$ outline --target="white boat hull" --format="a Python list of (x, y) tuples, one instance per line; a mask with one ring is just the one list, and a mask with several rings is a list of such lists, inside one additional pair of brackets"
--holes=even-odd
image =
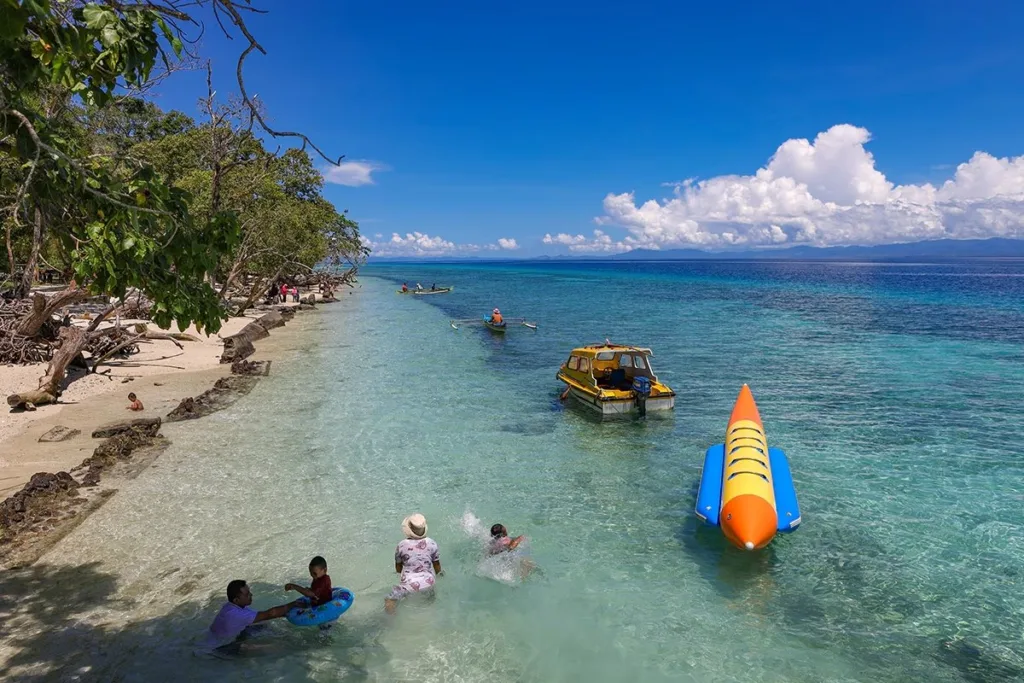
[[(575, 387), (570, 386), (570, 395), (585, 406), (604, 416), (627, 415), (637, 412), (636, 400), (607, 400), (603, 401)], [(646, 407), (647, 412), (665, 411), (674, 409), (675, 395), (647, 398)]]

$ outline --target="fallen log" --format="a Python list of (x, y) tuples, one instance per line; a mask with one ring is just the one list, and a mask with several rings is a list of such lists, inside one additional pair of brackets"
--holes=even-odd
[(49, 298), (40, 293), (36, 293), (32, 298), (32, 310), (20, 320), (15, 328), (17, 334), (27, 337), (33, 337), (37, 335), (42, 327), (50, 318), (53, 313), (66, 306), (84, 301), (90, 296), (85, 289), (77, 288), (73, 283), (70, 287), (55, 294)]
[(38, 388), (34, 390), (7, 396), (7, 402), (12, 408), (23, 407), (28, 410), (33, 410), (35, 406), (55, 403), (61, 394), (61, 385), (65, 377), (68, 365), (80, 355), (88, 339), (86, 331), (77, 327), (69, 326), (60, 328), (58, 339), (60, 344), (47, 367), (47, 372), (40, 380)]
[(287, 314), (281, 309), (270, 312), (249, 323), (237, 333), (223, 339), (224, 349), (220, 360), (222, 364), (234, 363), (247, 358), (255, 353), (254, 342), (269, 336), (269, 330), (285, 325), (285, 321), (290, 319), (294, 313)]
[(137, 334), (142, 335), (145, 339), (154, 340), (169, 340), (175, 343), (180, 348), (184, 348), (178, 341), (200, 342), (200, 339), (190, 334), (149, 330), (147, 325), (143, 323), (138, 323), (134, 326)]

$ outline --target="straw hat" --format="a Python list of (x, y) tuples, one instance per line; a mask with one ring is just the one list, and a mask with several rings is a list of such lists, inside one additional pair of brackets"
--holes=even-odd
[(501, 312), (499, 310), (498, 308), (494, 308), (492, 312), (496, 314)]
[(427, 522), (425, 518), (422, 514), (416, 513), (405, 518), (402, 523), (402, 530), (407, 539), (419, 540), (425, 538), (427, 533)]

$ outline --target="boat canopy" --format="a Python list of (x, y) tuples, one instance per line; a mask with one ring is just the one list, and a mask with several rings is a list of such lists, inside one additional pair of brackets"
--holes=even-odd
[(647, 357), (654, 355), (651, 349), (647, 348), (633, 346), (605, 343), (585, 346), (573, 349), (572, 355), (589, 358), (595, 358), (601, 360), (610, 360), (618, 353), (625, 353), (638, 354)]
[(586, 346), (574, 349), (560, 370), (565, 376), (581, 385), (601, 389), (613, 389), (628, 392), (635, 377), (646, 377), (654, 383), (658, 382), (648, 359), (654, 355), (649, 348), (606, 343)]

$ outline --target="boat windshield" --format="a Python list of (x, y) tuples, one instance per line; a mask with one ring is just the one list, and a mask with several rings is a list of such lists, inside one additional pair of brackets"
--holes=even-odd
[(601, 352), (596, 355), (593, 365), (593, 375), (599, 387), (607, 389), (630, 390), (635, 377), (644, 377), (656, 381), (644, 354), (632, 352)]

